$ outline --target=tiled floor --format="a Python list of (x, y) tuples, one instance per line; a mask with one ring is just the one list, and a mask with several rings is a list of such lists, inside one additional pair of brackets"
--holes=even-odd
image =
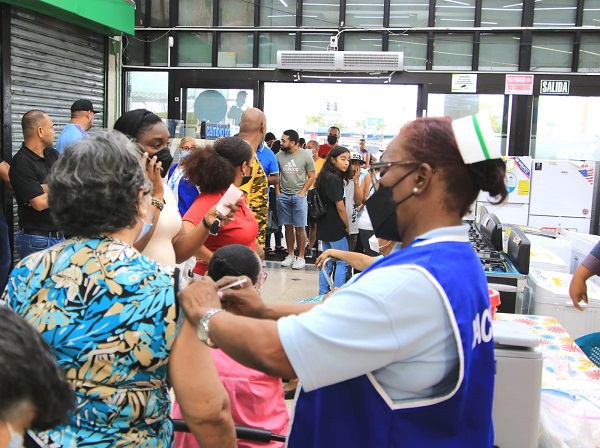
[(268, 273), (268, 277), (265, 283), (261, 288), (261, 294), (265, 303), (292, 303), (299, 300), (317, 296), (318, 294), (318, 272), (312, 264), (306, 264), (304, 270), (294, 270), (289, 267), (282, 267), (280, 262), (271, 261), (267, 261), (264, 270)]

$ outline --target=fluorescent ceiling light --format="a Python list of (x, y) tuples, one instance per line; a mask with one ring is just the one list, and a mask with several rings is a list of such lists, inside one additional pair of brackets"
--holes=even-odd
[(523, 3), (518, 3), (514, 4), (508, 5), (503, 6), (503, 8), (509, 8), (517, 6), (523, 6)]
[(466, 3), (455, 0), (444, 0), (448, 2), (457, 4), (467, 6), (472, 6), (468, 3)]
[(355, 18), (360, 19), (383, 19), (383, 16), (360, 16), (356, 15), (358, 16), (354, 16)]
[(266, 17), (271, 18), (277, 18), (288, 17), (292, 17), (295, 15), (291, 14), (279, 14), (277, 15), (269, 15)]
[(471, 19), (457, 19), (445, 18), (441, 18), (440, 21), (451, 21), (468, 22), (472, 22), (475, 20)]
[(287, 8), (288, 6), (288, 5), (284, 0), (280, 0), (280, 1), (283, 5), (283, 6)]
[(481, 24), (484, 25), (496, 25), (499, 23), (495, 22), (483, 22), (482, 20)]

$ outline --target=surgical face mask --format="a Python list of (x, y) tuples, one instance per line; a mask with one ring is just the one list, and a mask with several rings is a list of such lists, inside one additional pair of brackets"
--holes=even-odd
[(6, 424), (11, 438), (8, 444), (8, 448), (23, 448), (24, 444), (24, 439), (22, 435), (15, 432), (11, 424), (7, 422)]
[(161, 177), (165, 178), (173, 161), (173, 158), (170, 152), (168, 146), (158, 151), (154, 156), (156, 156), (158, 161), (162, 163), (162, 168)]
[(151, 212), (149, 215), (149, 221), (147, 222), (140, 218), (142, 222), (142, 228), (140, 233), (134, 243), (134, 244), (138, 242), (140, 240), (149, 232), (152, 227), (153, 222), (152, 224), (153, 217)]
[(369, 238), (369, 245), (372, 251), (379, 253), (380, 252), (379, 248), (379, 244), (378, 239), (376, 235), (374, 235)]
[(403, 176), (392, 186), (386, 186), (379, 184), (376, 191), (373, 194), (365, 203), (376, 236), (383, 239), (395, 241), (401, 241), (402, 239), (399, 233), (397, 219), (396, 210), (398, 206), (416, 194), (412, 193), (397, 203), (393, 198), (393, 189), (417, 169), (417, 167), (407, 173)]
[(327, 137), (327, 141), (330, 145), (334, 145), (337, 143), (338, 139), (339, 138), (335, 135), (333, 135), (329, 134)]
[(191, 152), (192, 151), (186, 150), (182, 150), (180, 153), (180, 159), (182, 160), (186, 158)]
[(312, 158), (313, 150), (309, 148), (306, 148), (305, 151), (307, 151), (308, 154), (311, 155)]

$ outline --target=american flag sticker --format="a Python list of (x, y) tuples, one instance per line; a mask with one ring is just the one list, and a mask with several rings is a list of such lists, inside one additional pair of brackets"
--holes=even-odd
[(592, 185), (594, 184), (594, 168), (592, 165), (584, 164), (578, 170), (585, 179)]

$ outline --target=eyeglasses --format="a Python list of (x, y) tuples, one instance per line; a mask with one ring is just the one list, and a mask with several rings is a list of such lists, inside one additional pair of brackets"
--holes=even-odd
[(185, 150), (190, 151), (194, 149), (196, 147), (194, 146), (184, 146), (179, 148), (181, 149), (179, 150)]
[(371, 176), (371, 180), (372, 186), (376, 192), (379, 187), (379, 178), (376, 176), (377, 172), (384, 168), (388, 168), (392, 166), (399, 166), (415, 164), (420, 164), (423, 162), (415, 161), (396, 161), (392, 162), (383, 162), (371, 163), (369, 170)]

